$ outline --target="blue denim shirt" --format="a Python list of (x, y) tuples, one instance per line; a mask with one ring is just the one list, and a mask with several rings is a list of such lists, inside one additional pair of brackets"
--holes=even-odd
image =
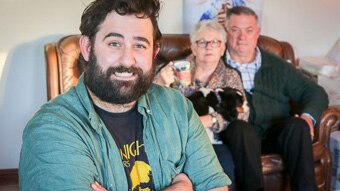
[[(87, 92), (82, 75), (79, 80), (78, 85), (63, 95), (59, 96), (43, 106), (28, 123), (24, 131), (19, 168), (20, 184), (21, 190), (91, 190), (90, 185), (96, 180), (108, 190), (127, 191), (128, 186), (122, 161), (119, 150), (113, 138), (93, 108), (93, 104)], [(180, 172), (186, 173), (192, 182), (195, 190), (205, 191), (209, 189), (229, 185), (231, 180), (224, 174), (198, 116), (189, 102), (178, 91), (152, 84), (147, 94), (138, 99), (138, 110), (143, 116), (144, 131), (143, 136), (145, 148), (152, 171), (156, 191), (163, 189), (171, 184), (171, 180)]]

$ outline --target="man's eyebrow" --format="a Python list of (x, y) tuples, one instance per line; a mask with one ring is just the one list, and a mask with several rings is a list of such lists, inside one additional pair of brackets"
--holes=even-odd
[[(111, 32), (112, 33), (107, 33), (109, 34), (105, 35), (104, 39), (108, 38), (109, 37), (114, 37), (123, 38), (124, 40), (124, 36), (122, 34)], [(133, 38), (138, 41), (142, 41), (148, 44), (149, 46), (151, 43), (147, 38), (138, 36)]]
[(104, 39), (108, 38), (109, 37), (116, 37), (123, 38), (125, 37), (121, 34), (117, 33), (110, 32), (112, 33), (107, 33), (109, 34), (105, 35)]
[(148, 44), (149, 46), (151, 44), (149, 40), (147, 38), (143, 37), (140, 37), (138, 36), (133, 38), (138, 41), (142, 41)]

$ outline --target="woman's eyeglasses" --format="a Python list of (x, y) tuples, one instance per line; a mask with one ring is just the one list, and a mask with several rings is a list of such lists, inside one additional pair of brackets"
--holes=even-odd
[(209, 44), (212, 46), (210, 47), (216, 48), (221, 46), (221, 41), (219, 40), (213, 39), (215, 40), (208, 41), (201, 39), (203, 40), (197, 40), (196, 43), (198, 47), (202, 48), (206, 48), (208, 45)]

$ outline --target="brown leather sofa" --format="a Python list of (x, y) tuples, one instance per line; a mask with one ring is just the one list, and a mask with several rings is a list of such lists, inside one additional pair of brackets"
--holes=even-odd
[[(79, 77), (84, 68), (83, 63), (79, 58), (80, 49), (78, 45), (79, 35), (71, 35), (60, 39), (58, 42), (50, 43), (45, 46), (45, 50), (47, 69), (47, 77), (48, 99), (51, 99), (65, 92), (77, 83)], [(340, 112), (335, 108), (328, 108), (323, 114), (322, 120), (317, 126), (315, 139), (313, 145), (316, 179), (319, 190), (327, 191), (330, 190), (331, 164), (330, 152), (328, 148), (331, 129), (338, 129), (340, 124)], [(278, 155), (262, 155), (262, 161), (265, 184), (265, 190), (269, 191), (290, 190), (288, 179), (281, 157)], [(160, 52), (155, 60), (155, 64), (159, 64), (168, 63), (169, 61), (183, 58), (191, 53), (188, 35), (182, 34), (164, 34)], [(289, 61), (295, 66), (297, 65), (292, 46), (288, 42), (279, 41), (267, 36), (260, 36), (258, 43), (259, 46)]]

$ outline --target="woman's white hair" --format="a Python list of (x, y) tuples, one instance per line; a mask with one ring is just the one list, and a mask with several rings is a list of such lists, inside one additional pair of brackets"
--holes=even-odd
[(201, 21), (195, 25), (195, 26), (192, 30), (190, 34), (190, 38), (191, 44), (193, 44), (197, 41), (197, 37), (199, 33), (203, 30), (208, 29), (217, 31), (221, 36), (222, 43), (225, 43), (226, 41), (226, 34), (227, 36), (225, 29), (220, 25), (216, 19), (211, 19), (213, 20), (205, 20)]

